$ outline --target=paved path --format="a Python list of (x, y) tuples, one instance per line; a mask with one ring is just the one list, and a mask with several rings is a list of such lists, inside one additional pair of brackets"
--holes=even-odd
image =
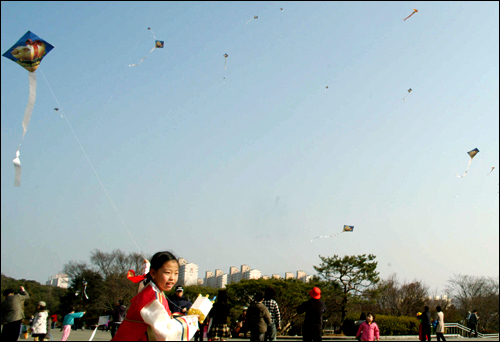
[[(76, 331), (71, 331), (68, 341), (88, 341), (93, 331), (91, 330), (82, 331), (81, 329)], [(93, 340), (94, 341), (108, 341), (112, 338), (110, 332), (106, 332), (98, 329)], [(463, 338), (451, 338), (446, 338), (447, 341), (498, 341), (497, 339)], [(354, 337), (332, 337), (324, 336), (322, 341), (355, 341)], [(60, 329), (55, 329), (50, 331), (54, 341), (60, 341), (62, 336)], [(287, 337), (279, 338), (277, 339), (284, 342), (293, 341), (302, 341), (302, 337), (298, 336), (299, 337)], [(389, 336), (381, 336), (381, 341), (385, 340), (392, 341), (403, 340), (399, 337)], [(407, 336), (403, 341), (418, 341), (418, 336), (413, 337)], [(237, 338), (228, 339), (228, 341), (249, 341), (249, 339)], [(30, 341), (32, 340), (31, 336), (27, 339)], [(434, 337), (431, 340), (436, 341)], [(20, 338), (19, 341), (23, 341)]]

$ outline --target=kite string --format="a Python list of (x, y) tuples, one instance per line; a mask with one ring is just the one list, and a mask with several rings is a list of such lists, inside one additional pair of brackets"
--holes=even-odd
[[(136, 241), (132, 235), (128, 227), (122, 217), (114, 202), (108, 192), (87, 154), (81, 143), (79, 139), (68, 120), (67, 115), (63, 115), (66, 122), (74, 136), (79, 146), (96, 177), (101, 187), (115, 211), (124, 227), (142, 256), (144, 256)], [(54, 98), (57, 103), (60, 110), (62, 110), (62, 108), (48, 81), (42, 72), (41, 73), (45, 80)]]

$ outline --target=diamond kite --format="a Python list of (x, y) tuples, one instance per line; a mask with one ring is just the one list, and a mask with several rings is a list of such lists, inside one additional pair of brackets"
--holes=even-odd
[(477, 148), (474, 149), (468, 152), (469, 156), (470, 156), (470, 160), (469, 162), (466, 170), (462, 176), (460, 176), (457, 174), (455, 175), (459, 178), (463, 178), (462, 177), (466, 176), (466, 175), (471, 164), (472, 160), (475, 156), (476, 154), (480, 152)]
[(51, 44), (29, 31), (24, 35), (9, 49), (3, 54), (3, 56), (15, 62), (25, 69), (29, 71), (29, 97), (22, 124), (23, 128), (23, 134), (16, 152), (16, 156), (13, 161), (15, 169), (15, 177), (14, 186), (19, 187), (21, 180), (20, 148), (27, 130), (34, 106), (36, 98), (36, 71), (44, 57), (54, 48)]

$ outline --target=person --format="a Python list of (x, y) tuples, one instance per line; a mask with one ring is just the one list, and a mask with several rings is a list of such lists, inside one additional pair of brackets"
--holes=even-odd
[(375, 315), (371, 313), (367, 313), (366, 315), (366, 319), (359, 327), (356, 336), (357, 339), (359, 337), (361, 341), (380, 341), (380, 337), (378, 325), (374, 322), (375, 316)]
[(250, 341), (264, 341), (268, 326), (272, 321), (271, 316), (267, 307), (262, 304), (265, 295), (259, 292), (254, 295), (254, 300), (251, 304), (248, 310), (246, 319), (247, 327), (250, 332)]
[[(165, 251), (156, 253), (152, 258), (148, 273), (133, 278), (135, 283), (139, 283), (140, 291), (132, 300), (127, 312), (127, 314), (111, 341), (136, 341), (159, 340), (178, 340), (182, 339), (187, 340), (191, 339), (198, 327), (198, 316), (186, 316), (175, 319), (179, 324), (172, 324), (171, 314), (166, 297), (163, 292), (171, 291), (178, 279), (179, 271), (179, 262), (173, 254)], [(145, 280), (144, 286), (140, 285)]]
[(34, 339), (34, 341), (39, 341), (39, 337), (43, 341), (47, 332), (47, 328), (48, 312), (46, 309), (46, 303), (42, 301), (37, 303), (36, 310), (32, 324), (32, 336)]
[(422, 330), (420, 338), (421, 341), (427, 341), (425, 340), (431, 341), (431, 316), (428, 305), (424, 307), (424, 312), (420, 315), (417, 316), (421, 321)]
[(230, 308), (227, 303), (228, 299), (227, 292), (226, 290), (218, 290), (217, 301), (213, 306), (210, 312), (210, 315), (212, 319), (212, 325), (208, 334), (209, 339), (213, 341), (224, 341), (231, 336), (230, 330), (227, 324), (227, 319), (230, 314)]
[(118, 328), (119, 328), (125, 317), (126, 312), (126, 308), (123, 304), (123, 300), (118, 300), (118, 302), (117, 302), (114, 310), (112, 316), (113, 321), (111, 323), (111, 334), (112, 338), (114, 337)]
[(3, 326), (1, 337), (2, 341), (17, 341), (20, 333), (22, 320), (24, 317), (23, 302), (29, 298), (29, 294), (25, 290), (23, 286), (20, 287), (21, 293), (15, 294), (13, 289), (6, 289), (3, 293), (5, 298), (1, 305), (1, 323)]
[(474, 330), (475, 336), (473, 336), (477, 338), (478, 336), (477, 326), (479, 318), (477, 314), (477, 310), (473, 310), (472, 315), (471, 313), (469, 320), (470, 332), (470, 336), (471, 338)]
[(265, 341), (276, 341), (277, 331), (281, 329), (281, 319), (279, 307), (278, 303), (275, 300), (275, 291), (273, 287), (268, 287), (265, 291), (263, 304), (268, 310), (271, 316), (271, 324), (268, 325), (267, 331), (265, 337)]
[(57, 321), (57, 314), (53, 314), (55, 315), (51, 315), (50, 317), (52, 321), (51, 328), (54, 329), (55, 329), (55, 328)]
[(76, 318), (82, 318), (85, 313), (85, 311), (81, 312), (76, 312), (75, 314), (75, 310), (72, 306), (69, 313), (65, 315), (62, 324), (63, 333), (61, 341), (67, 341), (68, 338), (71, 332), (71, 328), (74, 324), (75, 317)]
[(312, 288), (309, 293), (311, 298), (308, 301), (304, 302), (297, 307), (297, 313), (301, 314), (305, 312), (305, 319), (303, 325), (303, 341), (322, 341), (322, 316), (326, 311), (326, 306), (323, 301), (320, 300), (321, 296), (321, 290), (317, 287)]
[(170, 312), (174, 313), (179, 313), (185, 315), (186, 315), (187, 311), (191, 308), (192, 304), (193, 303), (189, 301), (189, 299), (183, 296), (184, 291), (182, 286), (178, 285), (175, 290), (175, 293), (168, 298), (169, 302), (169, 306)]
[(435, 320), (437, 323), (435, 330), (436, 332), (437, 341), (446, 341), (445, 337), (444, 336), (444, 314), (442, 311), (440, 306), (437, 306), (436, 309), (437, 312)]

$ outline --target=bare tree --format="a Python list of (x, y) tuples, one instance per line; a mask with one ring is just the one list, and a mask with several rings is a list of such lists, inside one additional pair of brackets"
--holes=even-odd
[(480, 319), (479, 324), (480, 328), (498, 330), (499, 322), (499, 284), (498, 277), (492, 278), (457, 274), (448, 280), (448, 284), (446, 289), (448, 296), (453, 298), (458, 301), (458, 309), (460, 310), (462, 317), (466, 317), (468, 311), (477, 310)]
[(428, 296), (429, 292), (429, 286), (422, 282), (415, 280), (410, 283), (404, 283), (401, 287), (399, 291), (399, 315), (404, 316), (414, 316), (417, 310), (423, 310), (423, 308), (427, 303)]

